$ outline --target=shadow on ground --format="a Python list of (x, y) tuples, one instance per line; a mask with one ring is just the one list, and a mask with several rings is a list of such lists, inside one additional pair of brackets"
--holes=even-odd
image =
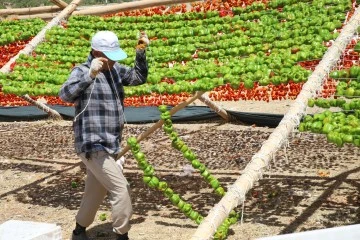
[[(359, 210), (360, 202), (359, 194), (360, 190), (359, 181), (347, 178), (350, 174), (360, 172), (360, 166), (331, 178), (303, 176), (290, 176), (276, 175), (264, 176), (257, 186), (248, 192), (244, 208), (244, 222), (260, 223), (270, 226), (278, 226), (282, 228), (281, 233), (287, 233), (294, 232), (318, 210), (323, 210), (324, 223), (325, 227), (334, 227), (340, 222), (350, 224), (360, 223), (360, 214)], [(78, 209), (84, 188), (84, 174), (81, 170), (70, 173), (69, 171), (80, 164), (75, 164), (61, 171), (55, 171), (48, 167), (43, 168), (35, 167), (27, 171), (38, 171), (51, 173), (47, 179), (46, 183), (41, 179), (2, 195), (1, 197), (13, 194), (19, 202), (42, 206), (63, 207), (73, 210)], [(167, 218), (172, 218), (186, 219), (184, 215), (165, 198), (162, 192), (150, 189), (142, 182), (142, 176), (137, 173), (128, 173), (127, 177), (131, 187), (134, 210), (134, 214), (141, 217), (132, 220), (134, 224), (141, 223), (149, 216), (161, 216), (164, 220), (155, 222), (160, 225), (167, 226), (174, 225), (166, 221)], [(205, 216), (210, 208), (221, 199), (212, 192), (207, 183), (198, 175), (184, 177), (171, 175), (167, 173), (160, 178), (166, 181), (174, 190), (182, 196), (186, 195), (185, 200), (192, 204), (193, 208)], [(219, 179), (224, 187), (234, 183), (235, 177), (220, 177)], [(28, 165), (16, 164), (7, 163), (6, 167), (21, 170)], [(100, 210), (111, 209), (107, 197)], [(330, 197), (342, 193), (346, 198), (339, 201)], [(311, 230), (311, 228), (304, 228), (300, 230)], [(76, 181), (76, 188), (71, 184)], [(95, 232), (102, 231), (94, 229)]]

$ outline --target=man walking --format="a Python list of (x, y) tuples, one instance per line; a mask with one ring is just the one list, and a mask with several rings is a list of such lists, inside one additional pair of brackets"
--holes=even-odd
[(72, 240), (87, 240), (86, 229), (94, 220), (97, 211), (108, 191), (110, 195), (110, 201), (112, 208), (113, 229), (117, 236), (117, 240), (128, 240), (129, 223), (132, 213), (132, 208), (129, 185), (120, 167), (115, 161), (116, 156), (120, 151), (120, 144), (124, 122), (124, 86), (145, 84), (148, 73), (148, 66), (145, 53), (149, 40), (145, 33), (141, 34), (136, 47), (135, 66), (132, 68), (121, 65), (117, 62), (126, 58), (127, 54), (121, 49), (117, 36), (112, 31), (99, 31), (92, 37), (91, 44), (92, 49), (86, 62), (73, 68), (69, 77), (60, 90), (60, 98), (64, 101), (74, 103), (75, 107), (75, 116), (73, 125), (75, 138), (75, 149), (87, 169), (87, 177), (85, 183), (85, 190), (79, 210), (76, 216), (76, 226), (73, 232)]

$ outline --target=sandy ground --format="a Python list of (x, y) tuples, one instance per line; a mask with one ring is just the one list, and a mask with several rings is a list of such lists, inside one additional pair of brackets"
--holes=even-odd
[[(233, 240), (242, 240), (302, 231), (348, 225), (360, 223), (360, 185), (359, 148), (349, 145), (340, 148), (328, 143), (323, 136), (309, 133), (295, 134), (289, 137), (288, 147), (278, 151), (262, 179), (248, 192), (244, 205), (238, 206), (237, 211), (243, 210), (243, 218), (232, 226), (228, 239)], [(50, 121), (0, 123), (0, 224), (11, 219), (55, 223), (61, 226), (63, 239), (69, 239), (74, 225), (74, 217), (79, 206), (84, 188), (84, 174), (80, 167), (80, 161), (73, 151), (73, 135), (70, 121), (54, 122)], [(274, 129), (242, 125), (235, 122), (228, 123), (220, 121), (195, 123), (191, 122), (174, 125), (180, 136), (219, 180), (223, 186), (228, 187), (239, 177), (246, 165)], [(134, 211), (130, 236), (132, 240), (169, 239), (190, 239), (196, 229), (197, 225), (178, 211), (160, 192), (147, 188), (131, 154), (127, 152), (124, 172), (131, 186)], [(220, 199), (211, 190), (205, 181), (196, 172), (186, 176), (184, 170), (189, 162), (177, 151), (171, 147), (170, 141), (160, 128), (140, 144), (150, 163), (155, 166), (158, 176), (165, 180), (204, 216)], [(291, 104), (291, 101), (269, 103), (257, 102), (222, 102), (217, 104), (229, 110), (252, 112), (285, 113)], [(93, 223), (88, 229), (91, 239), (114, 239), (111, 230), (111, 213), (108, 198), (106, 198)], [(125, 138), (143, 133), (152, 124), (136, 125), (127, 124), (124, 133)], [(104, 212), (108, 217), (105, 221), (101, 221), (98, 216)], [(71, 182), (77, 182), (76, 189), (71, 186)], [(314, 112), (320, 109), (310, 109)]]

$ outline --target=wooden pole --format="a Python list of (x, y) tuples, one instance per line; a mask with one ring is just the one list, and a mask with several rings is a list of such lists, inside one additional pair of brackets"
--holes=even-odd
[[(127, 11), (131, 10), (148, 8), (153, 7), (164, 5), (185, 3), (199, 1), (197, 0), (144, 0), (140, 1), (130, 2), (126, 2), (119, 4), (113, 4), (104, 6), (88, 7), (84, 9), (80, 10), (74, 11), (72, 15), (96, 15), (100, 16), (102, 15), (115, 13), (123, 11)], [(8, 18), (25, 19), (36, 18), (40, 18), (44, 20), (48, 20), (54, 18), (56, 15), (56, 13), (43, 13), (41, 14), (29, 14), (25, 15), (25, 14), (13, 16), (8, 16)]]
[(258, 153), (254, 155), (249, 163), (244, 170), (242, 175), (237, 179), (233, 185), (229, 186), (228, 190), (224, 197), (210, 210), (208, 215), (201, 223), (190, 240), (204, 240), (213, 239), (213, 235), (217, 229), (223, 222), (234, 208), (245, 201), (245, 195), (262, 176), (263, 173), (269, 165), (271, 160), (278, 149), (286, 143), (288, 137), (299, 124), (302, 117), (306, 112), (308, 99), (316, 96), (317, 91), (321, 90), (324, 81), (333, 67), (336, 65), (341, 55), (349, 44), (360, 25), (360, 11), (358, 7), (347, 25), (343, 28), (339, 36), (329, 48), (303, 87), (300, 93), (278, 126), (264, 143)]
[(194, 2), (199, 0), (140, 0), (142, 1), (126, 2), (119, 4), (114, 4), (106, 6), (100, 7), (102, 8), (98, 7), (95, 9), (89, 8), (77, 11), (74, 12), (73, 15), (101, 15), (115, 13), (123, 11), (127, 11), (132, 10), (148, 8), (164, 5), (172, 5), (190, 2)]
[(222, 108), (218, 106), (213, 102), (204, 94), (200, 96), (199, 99), (200, 100), (212, 109), (217, 113), (224, 119), (227, 121), (231, 120), (230, 119), (228, 113)]
[(62, 118), (60, 114), (56, 111), (50, 108), (44, 104), (40, 102), (34, 100), (27, 94), (23, 96), (21, 96), (21, 97), (31, 103), (38, 107), (40, 109), (49, 114), (53, 119), (57, 120), (61, 120)]
[[(199, 98), (204, 92), (196, 92), (192, 97), (177, 105), (170, 110), (170, 114), (172, 115), (174, 114), (185, 107)], [(142, 141), (144, 139), (152, 133), (163, 125), (164, 121), (160, 119), (158, 122), (157, 122), (146, 131), (138, 136), (137, 139), (138, 142)], [(122, 156), (129, 150), (130, 150), (130, 146), (127, 144), (123, 149), (117, 156), (116, 159), (118, 159)]]
[(67, 7), (69, 5), (67, 3), (61, 0), (49, 0), (60, 8), (63, 9)]
[(61, 10), (58, 6), (45, 6), (41, 7), (37, 7), (25, 8), (5, 9), (0, 9), (0, 16), (17, 15), (29, 15), (47, 12), (45, 13), (53, 12), (57, 12)]
[(56, 17), (59, 13), (58, 12), (54, 12), (52, 13), (46, 13), (34, 14), (24, 15), (26, 14), (20, 15), (9, 15), (4, 19), (17, 19), (21, 20), (24, 19), (28, 19), (39, 18), (45, 20), (45, 21), (50, 20)]
[[(11, 65), (18, 59), (21, 54), (25, 54), (28, 55), (35, 49), (38, 44), (42, 42), (45, 37), (46, 31), (57, 25), (61, 22), (61, 20), (66, 18), (75, 10), (78, 5), (82, 0), (74, 0), (63, 10), (44, 27), (30, 42), (26, 45), (24, 49), (20, 50), (17, 55), (10, 59), (0, 70), (0, 72), (5, 73), (9, 73), (11, 69)], [(51, 115), (55, 110), (47, 112)], [(59, 114), (57, 113), (58, 115), (53, 118), (58, 118)], [(24, 97), (26, 100), (26, 95)]]

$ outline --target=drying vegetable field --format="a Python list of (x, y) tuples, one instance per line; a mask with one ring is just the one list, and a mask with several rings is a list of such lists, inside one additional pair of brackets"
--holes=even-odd
[[(217, 230), (214, 239), (238, 240), (360, 223), (360, 171), (359, 167), (360, 125), (360, 103), (359, 22), (351, 21), (358, 3), (351, 0), (260, 0), (213, 0), (123, 12), (100, 16), (73, 16), (47, 31), (43, 39), (30, 54), (21, 54), (13, 63), (8, 64), (40, 31), (47, 23), (39, 18), (24, 20), (1, 20), (0, 25), (0, 107), (6, 108), (31, 105), (23, 97), (26, 93), (32, 98), (47, 104), (73, 106), (61, 101), (58, 96), (59, 88), (67, 78), (72, 67), (84, 61), (90, 50), (89, 39), (98, 30), (115, 30), (128, 57), (122, 64), (132, 66), (139, 31), (145, 30), (152, 42), (146, 52), (150, 68), (147, 84), (134, 87), (125, 87), (125, 106), (176, 106), (196, 93), (203, 92), (214, 102), (228, 110), (285, 114), (321, 64), (325, 53), (331, 48), (339, 48), (338, 38), (348, 40), (339, 58), (326, 73), (317, 89), (313, 90), (311, 98), (301, 98), (304, 110), (292, 133), (277, 152), (273, 154), (269, 169), (263, 173), (263, 177), (247, 194), (244, 203), (236, 208)], [(143, 239), (190, 239), (198, 225), (240, 175), (274, 130), (255, 126), (246, 126), (240, 122), (210, 121), (173, 124), (167, 108), (159, 107), (165, 128), (158, 130), (139, 144), (132, 138), (148, 130), (149, 125), (126, 125), (122, 145), (128, 140), (134, 154), (126, 153), (125, 173), (131, 187), (134, 206), (133, 228), (130, 235), (132, 240)], [(84, 171), (78, 158), (74, 153), (71, 121), (0, 122), (0, 223), (12, 219), (59, 223), (64, 239), (69, 239), (84, 188)], [(107, 198), (89, 230), (91, 237), (98, 239), (112, 239), (110, 206)], [(345, 39), (344, 30), (348, 25), (354, 29)], [(194, 105), (205, 105), (198, 99)]]

